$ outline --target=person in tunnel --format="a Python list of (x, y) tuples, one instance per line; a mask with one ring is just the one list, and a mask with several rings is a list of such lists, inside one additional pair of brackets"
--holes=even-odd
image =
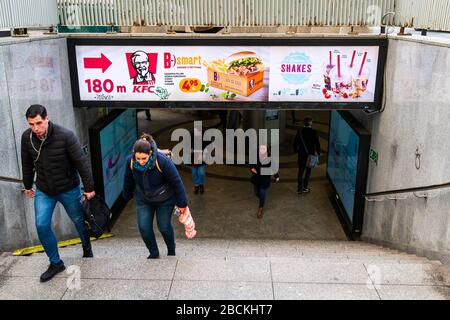
[(297, 194), (301, 195), (302, 194), (311, 192), (311, 190), (308, 186), (310, 177), (312, 172), (312, 168), (307, 165), (308, 155), (315, 155), (320, 157), (321, 149), (318, 132), (312, 128), (313, 123), (313, 119), (310, 117), (306, 117), (304, 120), (303, 128), (299, 129), (294, 140), (293, 147), (295, 152), (298, 153), (298, 165), (299, 169), (298, 174), (298, 179)]
[[(270, 150), (267, 144), (261, 144), (259, 147), (259, 154), (258, 159), (256, 164), (251, 167), (252, 176), (251, 181), (254, 187), (254, 194), (258, 197), (259, 201), (259, 207), (257, 213), (257, 218), (262, 220), (264, 212), (264, 208), (266, 200), (267, 191), (271, 184), (272, 175), (266, 175), (262, 173), (262, 168), (271, 168), (271, 157)], [(280, 179), (278, 173), (275, 173), (274, 176), (278, 183)]]
[(135, 143), (133, 149), (133, 153), (127, 157), (126, 163), (123, 193), (123, 197), (127, 202), (134, 197), (136, 205), (136, 210), (138, 227), (143, 240), (150, 253), (148, 259), (154, 259), (159, 258), (159, 250), (153, 230), (153, 224), (154, 216), (156, 215), (158, 229), (162, 235), (167, 247), (168, 256), (175, 256), (175, 246), (174, 231), (171, 219), (176, 205), (184, 216), (189, 210), (187, 207), (187, 195), (181, 178), (174, 164), (171, 159), (157, 149), (156, 143), (152, 137), (148, 134), (144, 133)]
[[(194, 133), (192, 137), (191, 146), (191, 165), (192, 179), (194, 186), (194, 194), (203, 194), (205, 190), (205, 186), (206, 172), (207, 165), (204, 160), (203, 153), (206, 149), (208, 142), (203, 141), (203, 132), (194, 126)], [(195, 139), (201, 141), (201, 144), (197, 147), (195, 143)]]

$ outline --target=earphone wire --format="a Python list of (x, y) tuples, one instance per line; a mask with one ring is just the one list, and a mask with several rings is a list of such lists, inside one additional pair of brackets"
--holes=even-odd
[(32, 131), (30, 131), (30, 142), (32, 146), (33, 149), (37, 152), (37, 156), (36, 160), (33, 160), (34, 165), (36, 165), (36, 163), (38, 160), (40, 156), (43, 145), (47, 137), (47, 133), (46, 132), (45, 136), (40, 145), (39, 150), (36, 149), (33, 143), (32, 138)]

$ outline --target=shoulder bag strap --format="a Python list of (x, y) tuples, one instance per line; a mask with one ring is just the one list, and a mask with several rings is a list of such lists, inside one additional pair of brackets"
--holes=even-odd
[(303, 136), (302, 134), (303, 130), (300, 130), (300, 137), (302, 141), (304, 147), (307, 154), (309, 154), (309, 152), (304, 141)]
[(163, 173), (159, 165), (157, 158), (157, 155), (155, 159), (155, 164), (158, 171), (162, 174), (163, 174)]

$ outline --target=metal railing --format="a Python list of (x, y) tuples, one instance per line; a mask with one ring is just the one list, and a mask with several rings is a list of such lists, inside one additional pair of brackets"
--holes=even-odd
[(106, 25), (127, 26), (210, 26), (233, 27), (300, 26), (382, 26), (381, 17), (388, 12), (395, 12), (395, 17), (391, 16), (384, 22), (388, 25), (446, 31), (450, 31), (450, 0), (445, 0), (0, 0), (0, 28), (25, 27), (46, 27), (59, 24), (65, 26), (102, 26)]
[(59, 13), (62, 25), (78, 25), (91, 26), (112, 24), (122, 26), (142, 25), (147, 26), (223, 26), (241, 27), (264, 26), (375, 26), (380, 25), (382, 13), (394, 10), (394, 0), (58, 0)]
[(395, 9), (396, 13), (395, 20), (395, 25), (401, 27), (413, 27), (421, 29), (425, 29), (445, 31), (450, 31), (450, 0), (395, 0)]
[(53, 25), (55, 26), (59, 24), (57, 5), (57, 0), (0, 0), (0, 28), (29, 27), (49, 27)]
[(15, 178), (0, 176), (0, 181), (5, 182), (22, 183), (23, 183), (23, 180)]
[(399, 198), (401, 197), (388, 197), (390, 196), (402, 194), (413, 194), (415, 197), (428, 199), (430, 198), (434, 198), (437, 196), (430, 196), (427, 194), (418, 195), (419, 192), (425, 192), (445, 189), (450, 187), (450, 183), (443, 184), (423, 187), (395, 190), (381, 192), (366, 194), (364, 196), (367, 202), (381, 202), (386, 199), (395, 201), (400, 200), (406, 200), (408, 197)]

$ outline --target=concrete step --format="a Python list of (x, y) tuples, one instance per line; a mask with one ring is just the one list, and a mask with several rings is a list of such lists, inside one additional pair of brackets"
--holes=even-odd
[[(44, 254), (36, 254), (29, 257), (17, 257), (7, 256), (0, 260), (0, 276), (1, 282), (0, 299), (82, 299), (86, 300), (139, 299), (163, 300), (168, 299), (222, 299), (245, 300), (302, 299), (408, 299), (450, 299), (450, 271), (429, 263), (406, 264), (396, 263), (384, 263), (372, 264), (360, 261), (341, 261), (316, 259), (268, 257), (262, 258), (235, 257), (223, 258), (199, 257), (162, 257), (156, 260), (148, 260), (145, 256), (131, 257), (117, 257), (85, 259), (77, 258), (65, 258), (67, 272), (62, 272), (48, 283), (43, 284), (39, 283), (39, 276), (48, 267), (48, 260)], [(80, 280), (76, 283), (69, 281), (77, 270)], [(79, 283), (79, 288), (67, 286)]]
[[(328, 283), (355, 284), (366, 285), (372, 278), (381, 284), (450, 286), (450, 272), (437, 265), (428, 262), (411, 264), (388, 261), (380, 261), (376, 262), (352, 260), (318, 259), (266, 257), (265, 258), (233, 257), (222, 258), (216, 257), (162, 257), (156, 260), (150, 260), (143, 256), (128, 257), (115, 257), (86, 259), (64, 257), (66, 267), (77, 266), (81, 269), (81, 279), (136, 280), (173, 281), (225, 281), (295, 283)], [(44, 255), (34, 255), (30, 257), (6, 257), (2, 263), (2, 276), (11, 277), (38, 277), (42, 271), (46, 269), (48, 262)], [(57, 278), (67, 278), (69, 273), (60, 273)]]
[[(332, 261), (336, 262), (340, 261), (345, 262), (353, 261), (366, 263), (402, 263), (406, 264), (425, 263), (440, 263), (417, 256), (368, 244), (360, 243), (315, 241), (268, 241), (206, 239), (197, 239), (193, 240), (179, 239), (177, 243), (177, 258), (217, 258), (221, 259), (242, 258), (296, 258), (305, 260)], [(148, 251), (141, 238), (110, 238), (93, 242), (93, 250), (96, 258), (105, 258), (148, 257)], [(82, 251), (80, 244), (60, 249), (61, 258), (80, 258)], [(166, 248), (162, 238), (157, 238), (161, 256), (166, 256)]]

